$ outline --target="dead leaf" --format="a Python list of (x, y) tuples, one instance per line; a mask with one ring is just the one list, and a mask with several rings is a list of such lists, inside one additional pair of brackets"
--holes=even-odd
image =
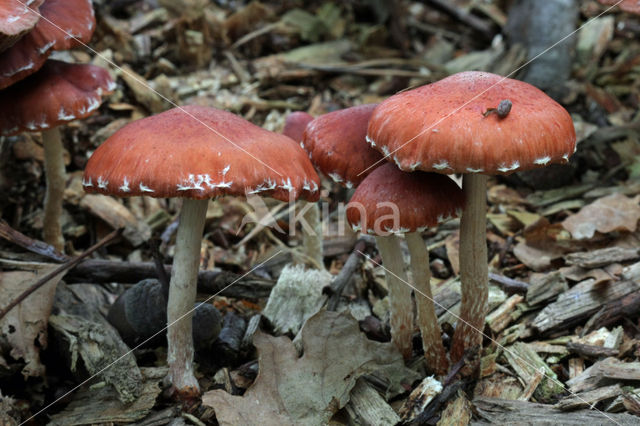
[[(6, 338), (12, 348), (10, 355), (16, 360), (22, 358), (26, 364), (22, 371), (24, 377), (34, 377), (44, 375), (45, 368), (40, 361), (39, 354), (40, 348), (47, 348), (47, 323), (53, 302), (56, 286), (63, 275), (58, 275), (51, 280), (10, 311), (0, 321), (1, 334)], [(5, 307), (40, 278), (58, 267), (58, 265), (44, 264), (34, 264), (31, 271), (8, 271), (0, 273), (0, 293), (2, 297), (0, 301), (0, 308)]]
[(640, 206), (636, 199), (632, 199), (620, 194), (613, 194), (599, 199), (584, 207), (577, 213), (564, 220), (562, 224), (571, 234), (574, 239), (587, 239), (593, 237), (596, 231), (603, 233), (624, 230), (631, 232), (636, 230), (638, 220), (640, 217)]
[(222, 425), (275, 425), (326, 424), (335, 412), (346, 405), (349, 399), (349, 394), (359, 376), (395, 364), (403, 368), (402, 357), (392, 344), (369, 341), (359, 329), (358, 324), (350, 314), (322, 311), (308, 319), (301, 332), (302, 358), (298, 354), (290, 339), (286, 337), (273, 337), (260, 332), (254, 336), (254, 343), (258, 351), (259, 373), (254, 383), (242, 397), (231, 395), (222, 390), (215, 390), (205, 393), (202, 398), (203, 405), (214, 408), (218, 422)]

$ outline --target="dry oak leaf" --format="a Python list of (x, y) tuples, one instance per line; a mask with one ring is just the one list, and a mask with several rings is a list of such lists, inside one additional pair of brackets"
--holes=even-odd
[(350, 392), (359, 376), (380, 369), (387, 369), (394, 365), (403, 366), (402, 358), (396, 348), (390, 343), (381, 343), (368, 340), (360, 330), (356, 321), (349, 313), (337, 313), (323, 310), (308, 319), (301, 331), (302, 354), (300, 358), (292, 341), (286, 337), (275, 337), (259, 332), (254, 336), (254, 344), (258, 351), (259, 373), (254, 383), (242, 397), (231, 395), (222, 390), (209, 391), (202, 396), (202, 404), (214, 408), (218, 422), (222, 425), (314, 425), (327, 424), (332, 415), (348, 402)]
[[(21, 373), (26, 377), (44, 376), (45, 366), (40, 362), (39, 353), (40, 349), (47, 347), (47, 324), (53, 303), (56, 287), (63, 275), (59, 274), (44, 285), (10, 311), (0, 321), (0, 337), (4, 336), (11, 347), (10, 355), (14, 359), (24, 359), (25, 365)], [(40, 278), (59, 266), (42, 263), (34, 263), (30, 265), (32, 271), (10, 271), (0, 272), (0, 308), (4, 308)]]
[(617, 193), (603, 197), (584, 207), (577, 213), (565, 219), (562, 224), (571, 234), (573, 238), (578, 240), (592, 238), (596, 231), (603, 233), (622, 230), (632, 232), (636, 230), (638, 219), (640, 219), (640, 208), (637, 197), (632, 199)]

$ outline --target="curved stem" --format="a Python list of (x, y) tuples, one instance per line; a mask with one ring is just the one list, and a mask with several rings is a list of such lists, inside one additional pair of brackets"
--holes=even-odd
[(45, 242), (53, 246), (58, 251), (63, 252), (64, 248), (64, 240), (61, 227), (61, 220), (63, 197), (65, 187), (66, 177), (64, 162), (64, 148), (62, 142), (60, 133), (58, 128), (54, 128), (42, 131), (43, 144), (44, 148), (44, 162), (46, 185), (46, 190), (44, 202), (43, 237)]
[(183, 399), (196, 398), (199, 394), (199, 386), (193, 371), (193, 359), (194, 351), (192, 333), (192, 313), (197, 291), (197, 279), (200, 260), (200, 250), (207, 208), (208, 200), (199, 200), (185, 199), (181, 211), (170, 283), (167, 310), (167, 327), (169, 377), (178, 394), (179, 398)]
[(414, 232), (405, 235), (410, 255), (413, 280), (416, 291), (415, 296), (417, 311), (417, 322), (421, 332), (424, 351), (427, 364), (438, 376), (444, 376), (448, 370), (448, 362), (441, 335), (441, 331), (435, 311), (430, 282), (431, 276), (428, 251), (420, 233)]
[(375, 236), (376, 241), (382, 260), (385, 269), (390, 309), (390, 318), (391, 336), (392, 340), (405, 359), (409, 359), (412, 354), (413, 312), (413, 306), (411, 298), (411, 287), (407, 284), (408, 280), (404, 270), (404, 263), (399, 239), (394, 235), (387, 236)]
[(479, 174), (464, 174), (463, 179), (463, 191), (465, 195), (465, 205), (460, 227), (460, 254), (461, 302), (460, 316), (454, 335), (451, 352), (451, 361), (456, 362), (463, 357), (465, 350), (481, 346), (482, 342), (482, 336), (488, 304), (488, 267), (486, 237), (486, 194), (487, 176)]

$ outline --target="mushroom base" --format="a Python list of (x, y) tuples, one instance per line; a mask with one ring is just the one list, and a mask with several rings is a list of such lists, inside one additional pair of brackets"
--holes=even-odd
[(169, 378), (177, 393), (178, 398), (183, 400), (197, 397), (200, 391), (198, 383), (194, 375), (193, 364), (194, 348), (192, 334), (192, 315), (197, 292), (197, 279), (200, 260), (201, 239), (203, 234), (206, 213), (209, 200), (199, 200), (185, 199), (181, 211), (170, 283), (167, 310), (167, 327)]

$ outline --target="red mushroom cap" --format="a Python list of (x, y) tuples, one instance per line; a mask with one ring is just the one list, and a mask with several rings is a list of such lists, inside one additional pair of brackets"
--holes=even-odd
[(303, 137), (304, 132), (308, 123), (313, 120), (313, 116), (305, 112), (297, 111), (290, 114), (286, 117), (285, 124), (282, 133), (297, 142), (301, 142)]
[(35, 26), (39, 19), (39, 15), (31, 11), (30, 8), (36, 10), (40, 7), (44, 0), (26, 0), (22, 1), (12, 0), (6, 0), (0, 4), (0, 53), (10, 47)]
[(231, 113), (208, 107), (196, 106), (185, 106), (132, 122), (116, 132), (93, 153), (85, 168), (83, 184), (86, 191), (121, 196), (145, 195), (155, 197), (182, 197), (203, 199), (226, 195), (260, 194), (285, 201), (302, 197), (310, 201), (317, 201), (319, 197), (319, 178), (305, 152), (290, 138), (261, 128)]
[(640, 0), (623, 0), (619, 2), (621, 0), (599, 0), (600, 3), (607, 6), (618, 5), (622, 11), (635, 14), (640, 14)]
[(42, 17), (31, 31), (25, 35), (10, 48), (0, 54), (0, 90), (14, 83), (37, 71), (44, 63), (53, 50), (66, 50), (77, 47), (89, 41), (95, 28), (95, 18), (92, 6), (91, 0), (46, 0), (39, 10)]
[(97, 66), (85, 64), (71, 64), (54, 60), (48, 60), (38, 72), (0, 92), (0, 135), (10, 135), (26, 131), (38, 131), (55, 127), (63, 123), (89, 116), (100, 106), (102, 95), (112, 91), (116, 87), (107, 70)]
[(303, 146), (318, 169), (335, 181), (347, 187), (357, 186), (371, 170), (366, 170), (383, 158), (380, 154), (367, 145), (366, 140), (367, 124), (377, 104), (368, 104), (335, 111), (318, 117), (308, 124), (303, 137)]
[[(515, 171), (532, 169), (550, 164), (567, 162), (575, 150), (576, 135), (571, 117), (565, 109), (539, 89), (526, 83), (488, 73), (471, 71), (456, 74), (435, 83), (397, 94), (382, 102), (375, 110), (369, 123), (367, 140), (370, 144), (391, 157), (401, 169), (411, 171), (417, 169), (442, 173), (464, 173), (509, 174)], [(512, 102), (512, 108), (503, 118), (496, 113), (486, 113), (496, 108), (504, 99)]]
[[(445, 175), (418, 171), (410, 173), (401, 171), (391, 163), (385, 163), (373, 171), (358, 186), (346, 208), (347, 220), (354, 229), (372, 234), (421, 232), (428, 227), (434, 227), (439, 223), (460, 215), (464, 202), (463, 192), (454, 181)], [(397, 220), (394, 224), (394, 216)]]

